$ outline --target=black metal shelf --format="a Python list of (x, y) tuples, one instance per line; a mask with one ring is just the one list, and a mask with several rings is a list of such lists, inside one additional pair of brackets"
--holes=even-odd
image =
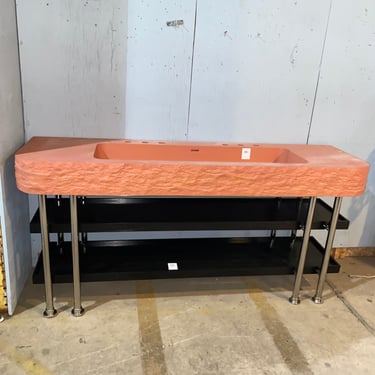
[[(298, 238), (293, 242), (291, 237), (274, 237), (219, 238), (169, 239), (86, 241), (84, 245), (80, 242), (80, 269), (82, 281), (92, 281), (216, 276), (253, 275), (264, 274), (293, 274), (296, 268), (301, 247), (301, 239)], [(80, 232), (173, 231), (232, 230), (294, 230), (301, 229), (306, 221), (309, 200), (305, 198), (195, 198), (163, 198), (86, 197), (78, 199), (78, 226)], [(70, 242), (50, 243), (51, 270), (53, 282), (72, 282), (72, 259)], [(70, 233), (70, 211), (69, 198), (64, 197), (59, 199), (50, 197), (46, 202), (49, 233)], [(309, 245), (304, 273), (315, 273), (320, 269), (325, 249), (311, 236)], [(312, 229), (326, 229), (332, 217), (332, 208), (323, 201), (318, 198), (313, 219)], [(41, 255), (32, 278), (35, 283), (43, 283), (43, 265)], [(32, 219), (30, 226), (32, 233), (40, 233), (39, 210)], [(349, 221), (340, 214), (336, 229), (348, 229)], [(327, 272), (339, 272), (339, 265), (331, 258)], [(167, 263), (178, 263), (178, 271), (168, 271)]]
[[(79, 231), (84, 232), (142, 231), (161, 231), (216, 230), (272, 230), (299, 229), (306, 219), (308, 207), (308, 199), (296, 198), (86, 198), (78, 203)], [(59, 207), (55, 198), (47, 198), (48, 228), (50, 232), (70, 232), (70, 215), (68, 198), (59, 199)], [(332, 212), (331, 207), (319, 199), (316, 206), (312, 229), (325, 229), (330, 220)], [(31, 233), (40, 233), (39, 211), (37, 211), (30, 224)], [(337, 229), (348, 229), (349, 221), (340, 214), (337, 225)]]
[[(290, 237), (276, 237), (274, 244), (270, 248), (270, 238), (264, 237), (253, 237), (239, 240), (234, 238), (201, 239), (137, 240), (97, 241), (87, 242), (84, 250), (80, 248), (80, 268), (82, 281), (94, 281), (193, 277), (254, 275), (275, 274), (293, 274), (297, 265), (302, 239), (298, 237), (292, 247)], [(65, 241), (62, 253), (56, 243), (50, 243), (50, 250), (52, 277), (54, 283), (72, 282), (72, 265), (71, 244)], [(311, 236), (305, 266), (304, 273), (315, 273), (319, 271), (325, 249)], [(33, 275), (33, 283), (43, 283), (43, 264), (41, 256)], [(328, 272), (339, 272), (339, 266), (332, 258), (329, 265)], [(177, 263), (179, 269), (172, 271), (168, 270), (168, 263)]]

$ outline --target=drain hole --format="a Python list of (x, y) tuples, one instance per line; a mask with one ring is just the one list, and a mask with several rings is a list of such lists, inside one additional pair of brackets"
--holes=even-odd
[(201, 150), (197, 149), (191, 149), (191, 152), (198, 152)]

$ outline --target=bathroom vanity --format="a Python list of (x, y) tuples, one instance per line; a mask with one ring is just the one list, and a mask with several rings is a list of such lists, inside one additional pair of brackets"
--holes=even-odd
[[(319, 272), (314, 303), (321, 303), (326, 272), (338, 272), (339, 266), (329, 257), (336, 229), (348, 229), (349, 222), (339, 214), (343, 197), (360, 195), (364, 192), (369, 167), (367, 163), (332, 146), (312, 145), (287, 145), (168, 142), (48, 137), (34, 137), (16, 153), (15, 162), (17, 186), (22, 192), (39, 195), (39, 209), (31, 223), (31, 231), (42, 233), (42, 257), (34, 275), (34, 282), (44, 282), (46, 290), (46, 305), (45, 316), (50, 317), (56, 313), (53, 303), (52, 282), (73, 281), (74, 289), (73, 315), (80, 316), (83, 311), (81, 304), (80, 281), (170, 277), (209, 276), (259, 274), (296, 274), (290, 303), (299, 304), (299, 292), (303, 273)], [(224, 231), (228, 230), (268, 230), (270, 235), (260, 237), (244, 236), (240, 237), (192, 238), (90, 241), (90, 232), (134, 232), (179, 231), (180, 235), (189, 231)], [(311, 235), (311, 230), (328, 230), (326, 243), (324, 249)], [(335, 197), (332, 208), (317, 197)], [(71, 232), (71, 241), (66, 241), (63, 233)], [(55, 232), (58, 240), (50, 241), (51, 232)]]

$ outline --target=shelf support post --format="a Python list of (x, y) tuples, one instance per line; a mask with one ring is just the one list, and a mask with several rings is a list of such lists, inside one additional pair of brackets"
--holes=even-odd
[(49, 318), (54, 317), (57, 313), (56, 309), (54, 308), (53, 295), (51, 273), (50, 265), (49, 244), (49, 239), (48, 224), (46, 204), (46, 195), (38, 195), (39, 203), (39, 209), (41, 230), (42, 244), (43, 267), (44, 275), (45, 295), (46, 303), (46, 307), (43, 313), (44, 317)]
[(319, 304), (323, 303), (322, 295), (326, 276), (328, 268), (330, 257), (334, 239), (338, 219), (342, 202), (343, 197), (336, 197), (334, 203), (331, 221), (329, 227), (325, 248), (325, 251), (323, 260), (318, 281), (315, 295), (312, 299), (314, 303)]
[(302, 279), (305, 263), (309, 242), (312, 224), (313, 217), (317, 198), (312, 196), (310, 199), (309, 207), (304, 229), (304, 234), (298, 265), (296, 273), (294, 287), (292, 295), (289, 299), (289, 302), (295, 305), (300, 303), (299, 295)]
[(79, 257), (79, 243), (78, 224), (77, 201), (77, 197), (74, 195), (70, 195), (70, 204), (71, 226), (71, 237), (72, 249), (73, 271), (73, 283), (74, 303), (73, 308), (71, 312), (73, 316), (77, 317), (81, 316), (84, 312), (81, 303), (80, 278)]

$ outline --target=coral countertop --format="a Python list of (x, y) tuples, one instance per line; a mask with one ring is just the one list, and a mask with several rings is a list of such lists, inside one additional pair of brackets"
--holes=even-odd
[(232, 144), (185, 142), (164, 142), (52, 137), (34, 137), (15, 154), (15, 167), (17, 186), (21, 191), (32, 194), (70, 195), (133, 196), (275, 196), (280, 197), (303, 196), (354, 196), (362, 194), (365, 188), (369, 167), (367, 163), (332, 146), (284, 144)]

